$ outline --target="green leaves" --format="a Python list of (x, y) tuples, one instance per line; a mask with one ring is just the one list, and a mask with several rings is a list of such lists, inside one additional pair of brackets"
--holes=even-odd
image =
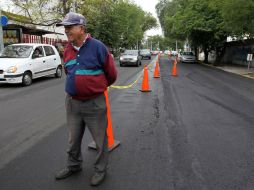
[(107, 45), (112, 48), (116, 48), (120, 47), (129, 48), (134, 47), (138, 43), (140, 44), (145, 32), (146, 31), (157, 26), (157, 21), (152, 15), (143, 11), (140, 7), (128, 0), (76, 0), (76, 5), (73, 4), (73, 0), (57, 0), (53, 1), (49, 0), (25, 0), (27, 1), (12, 0), (24, 15), (29, 15), (30, 23), (35, 24), (47, 23), (44, 25), (52, 25), (58, 20), (62, 19), (65, 15), (75, 7), (76, 11), (84, 15), (87, 19), (87, 30), (95, 37), (103, 41)]
[[(239, 38), (244, 37), (252, 37), (254, 33), (254, 16), (253, 12), (254, 8), (254, 0), (223, 0), (225, 1), (217, 0), (171, 0), (173, 1), (165, 0), (161, 0), (157, 5), (157, 11), (159, 14), (159, 18), (166, 37), (171, 37), (180, 39), (184, 36), (186, 38), (190, 37), (192, 41), (197, 40), (197, 38), (191, 38), (194, 36), (194, 32), (199, 33), (199, 35), (204, 35), (204, 43), (207, 43), (207, 38), (209, 35), (209, 45), (212, 46), (219, 43), (224, 43), (226, 36), (234, 36)], [(200, 40), (199, 39), (197, 43), (195, 44), (201, 44)]]
[(223, 4), (222, 5), (220, 10), (224, 20), (223, 25), (223, 27), (230, 35), (242, 38), (243, 37), (253, 37), (254, 33), (254, 16), (253, 12), (254, 8), (254, 0), (225, 0)]
[(165, 32), (165, 36), (169, 38), (174, 38), (183, 40), (188, 39), (192, 42), (192, 45), (196, 47), (198, 46), (202, 47), (207, 50), (215, 49), (215, 46), (219, 45), (220, 42), (222, 45), (226, 38), (222, 26), (223, 20), (218, 8), (215, 4), (217, 0), (173, 0), (166, 3), (162, 8), (160, 12), (164, 12), (164, 15), (162, 15), (160, 20), (162, 25)]

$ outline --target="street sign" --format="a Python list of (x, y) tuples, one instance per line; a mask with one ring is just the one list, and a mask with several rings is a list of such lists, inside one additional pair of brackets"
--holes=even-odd
[(252, 61), (253, 59), (253, 54), (248, 54), (247, 57), (247, 61)]
[(248, 71), (250, 69), (250, 65), (253, 59), (253, 54), (249, 54), (247, 55), (248, 67)]
[(8, 22), (8, 18), (5, 16), (1, 16), (0, 25), (5, 26), (6, 26)]

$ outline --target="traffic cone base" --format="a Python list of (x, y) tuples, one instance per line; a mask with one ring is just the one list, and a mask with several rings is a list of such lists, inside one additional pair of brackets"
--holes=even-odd
[[(115, 148), (119, 146), (120, 145), (120, 141), (115, 140), (114, 138), (112, 124), (111, 116), (110, 111), (110, 106), (108, 94), (108, 90), (104, 91), (105, 98), (107, 110), (107, 117), (108, 123), (106, 131), (108, 142), (108, 150), (111, 151)], [(88, 145), (88, 147), (93, 149), (97, 149), (97, 146), (95, 142), (94, 141)]]
[(151, 90), (139, 90), (142, 92), (151, 92)]
[[(108, 147), (108, 150), (109, 152), (116, 148), (120, 145), (120, 141), (116, 140), (114, 140), (114, 144), (110, 147)], [(89, 142), (88, 148), (96, 150), (98, 149), (96, 144), (93, 140), (90, 144)]]

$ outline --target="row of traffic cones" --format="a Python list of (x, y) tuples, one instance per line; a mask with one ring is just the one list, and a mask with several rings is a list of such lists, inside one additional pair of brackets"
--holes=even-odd
[[(110, 110), (110, 106), (108, 94), (108, 93), (107, 89), (104, 93), (106, 101), (107, 111), (107, 115), (108, 123), (107, 130), (108, 146), (108, 150), (111, 151), (120, 145), (120, 141), (119, 141), (115, 139), (114, 138), (112, 123)], [(151, 91), (149, 86), (148, 73), (148, 69), (146, 64), (144, 67), (144, 72), (142, 84), (142, 89), (139, 91), (145, 92), (149, 92)], [(156, 61), (156, 64), (154, 72), (154, 78), (160, 78), (159, 64), (160, 58), (160, 53), (158, 56), (158, 61)], [(172, 72), (172, 76), (177, 76), (177, 70), (176, 66), (177, 62), (178, 61), (174, 60)], [(95, 142), (94, 141), (88, 145), (88, 147), (93, 149), (97, 149), (97, 146)]]
[[(144, 65), (144, 72), (143, 76), (142, 87), (140, 91), (143, 92), (149, 92), (151, 91), (149, 85), (148, 74), (148, 70), (147, 65)], [(160, 56), (159, 54), (158, 56), (158, 61), (156, 61), (156, 64), (154, 72), (154, 78), (160, 78), (159, 64)], [(177, 76), (177, 62), (176, 58), (173, 62), (173, 66), (172, 73), (171, 75), (175, 77)]]

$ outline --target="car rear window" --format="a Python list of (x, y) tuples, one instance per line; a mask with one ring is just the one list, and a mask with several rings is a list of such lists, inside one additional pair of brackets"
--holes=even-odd
[(138, 50), (125, 50), (124, 54), (131, 55), (138, 55)]
[(146, 50), (141, 50), (141, 53), (150, 53), (150, 51)]

